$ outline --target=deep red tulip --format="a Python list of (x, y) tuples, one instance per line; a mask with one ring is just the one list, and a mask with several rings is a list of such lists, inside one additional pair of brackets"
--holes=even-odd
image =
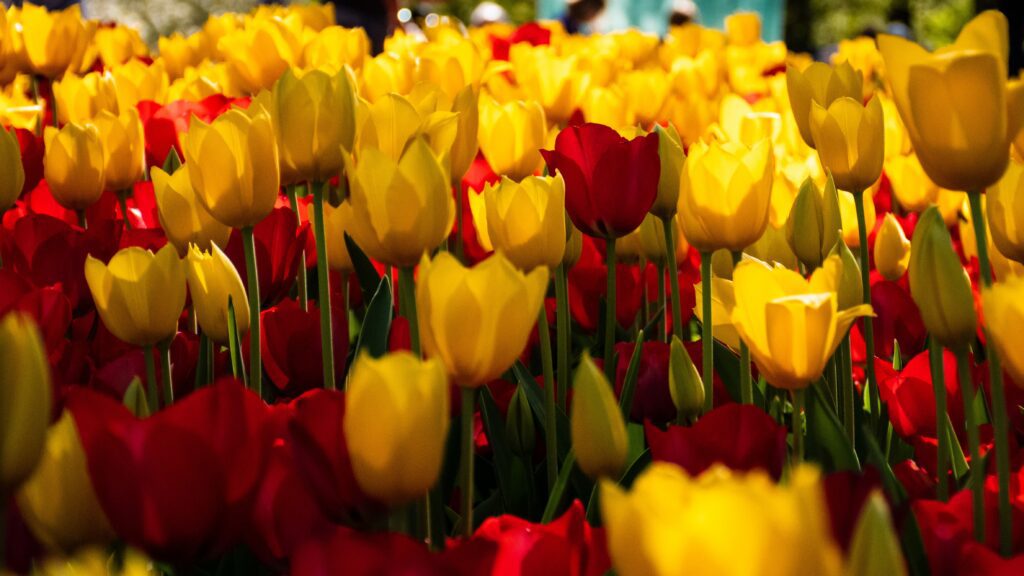
[[(876, 372), (879, 384), (879, 391), (882, 401), (886, 403), (894, 431), (904, 438), (910, 438), (920, 435), (936, 438), (936, 407), (930, 368), (930, 353), (926, 351), (912, 358), (899, 373), (893, 370), (889, 364), (882, 361), (876, 362)], [(947, 401), (947, 412), (958, 431), (962, 436), (964, 417), (962, 400), (957, 378), (955, 355), (948, 351), (943, 352), (943, 363)]]
[(464, 254), (468, 261), (474, 263), (481, 261), (489, 254), (479, 243), (475, 226), (470, 209), (469, 200), (470, 190), (478, 193), (488, 184), (496, 183), (500, 179), (487, 162), (482, 153), (480, 152), (471, 164), (462, 181), (460, 197), (463, 211), (462, 232)]
[(32, 131), (16, 127), (15, 131), (18, 139), (25, 178), (22, 190), (23, 194), (35, 188), (39, 183), (43, 174), (43, 160), (45, 149), (43, 138)]
[[(606, 279), (607, 271), (602, 252), (597, 249), (596, 242), (584, 236), (580, 260), (569, 272), (568, 277), (570, 309), (574, 322), (573, 329), (581, 328), (588, 332), (596, 330), (601, 316), (601, 301), (605, 298), (607, 289)], [(616, 267), (616, 319), (620, 326), (624, 328), (632, 326), (641, 307), (644, 288), (638, 266), (619, 263)]]
[[(289, 208), (280, 207), (275, 209), (254, 228), (254, 238), (261, 299), (263, 306), (273, 305), (287, 295), (295, 282), (298, 269), (309, 232), (308, 224), (298, 225), (293, 212)], [(234, 229), (225, 252), (233, 262), (243, 281), (247, 285), (247, 274), (240, 232)]]
[(982, 544), (972, 541), (966, 543), (961, 551), (959, 562), (957, 567), (959, 576), (1018, 576), (1024, 573), (1024, 554), (1019, 554), (1010, 558), (1004, 558), (994, 551)]
[[(146, 352), (134, 346), (129, 346), (121, 355), (103, 364), (99, 364), (94, 376), (94, 389), (117, 399), (121, 399), (134, 378), (138, 377), (142, 385), (147, 389), (151, 385), (147, 381), (145, 369), (145, 353), (153, 354), (156, 370), (157, 386), (161, 386), (163, 379), (161, 362), (158, 353), (151, 350)], [(198, 358), (198, 337), (189, 333), (179, 332), (172, 341), (170, 350), (172, 382), (176, 401), (183, 398), (193, 391), (195, 383), (195, 371)]]
[(562, 174), (566, 188), (566, 208), (571, 219), (578, 229), (588, 235), (605, 238), (616, 238), (632, 232), (639, 226), (655, 200), (660, 173), (660, 162), (658, 154), (658, 137), (655, 132), (628, 141), (612, 128), (599, 124), (588, 123), (565, 128), (557, 136), (554, 150), (540, 150), (550, 168)]
[(876, 315), (874, 322), (875, 338), (875, 355), (885, 358), (892, 358), (894, 349), (894, 340), (899, 342), (901, 354), (905, 359), (925, 349), (927, 333), (917, 307), (910, 295), (907, 287), (898, 283), (884, 280), (872, 283), (871, 290), (872, 305)]
[(551, 30), (534, 21), (520, 26), (507, 37), (503, 37), (491, 35), (492, 59), (508, 61), (511, 46), (518, 43), (527, 43), (533, 46), (547, 45), (550, 44), (551, 34)]
[(24, 293), (13, 305), (12, 309), (26, 313), (33, 317), (38, 325), (51, 361), (55, 361), (60, 355), (66, 340), (66, 334), (69, 328), (71, 320), (71, 306), (69, 300), (59, 289), (51, 287), (44, 287)]
[[(308, 302), (308, 311), (303, 311), (296, 301), (286, 298), (277, 305), (262, 312), (261, 317), (261, 348), (265, 371), (279, 393), (288, 396), (296, 396), (306, 391), (323, 386), (322, 354), (320, 344), (320, 318), (319, 309), (314, 302)], [(337, 381), (341, 381), (345, 371), (345, 362), (348, 351), (348, 323), (340, 304), (336, 300), (332, 302), (333, 312), (332, 316), (334, 335), (334, 363)]]
[[(676, 410), (672, 400), (668, 385), (669, 363), (669, 344), (657, 341), (643, 342), (640, 358), (639, 371), (635, 386), (630, 418), (633, 422), (642, 423), (646, 420), (661, 424), (675, 420)], [(630, 342), (616, 343), (615, 350), (619, 358), (616, 368), (615, 390), (617, 395), (621, 395), (626, 373), (636, 346)]]

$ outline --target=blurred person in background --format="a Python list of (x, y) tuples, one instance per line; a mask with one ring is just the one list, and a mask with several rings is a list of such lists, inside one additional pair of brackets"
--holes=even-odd
[(334, 3), (337, 24), (346, 27), (363, 27), (370, 39), (373, 53), (378, 55), (383, 49), (384, 39), (394, 31), (398, 25), (397, 13), (398, 11), (397, 0), (343, 0)]
[(509, 14), (503, 7), (494, 2), (485, 1), (475, 7), (470, 16), (470, 25), (476, 27), (494, 23), (506, 23), (510, 22)]
[(699, 9), (693, 0), (674, 0), (672, 4), (672, 9), (669, 18), (669, 22), (670, 26), (681, 26), (693, 22), (699, 21)]
[(566, 9), (560, 20), (567, 32), (572, 34), (581, 33), (587, 33), (591, 31), (591, 26), (604, 10), (606, 6), (605, 0), (569, 0), (566, 4)]

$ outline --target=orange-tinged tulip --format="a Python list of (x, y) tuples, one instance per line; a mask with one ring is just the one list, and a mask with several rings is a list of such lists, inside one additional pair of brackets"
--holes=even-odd
[(143, 127), (136, 108), (129, 108), (125, 113), (118, 116), (106, 111), (101, 112), (93, 121), (99, 132), (106, 154), (106, 161), (104, 171), (106, 188), (114, 191), (130, 190), (135, 183), (143, 178), (145, 167), (145, 155)]
[(477, 233), (483, 249), (502, 251), (507, 258), (520, 269), (531, 270), (537, 266), (556, 267), (562, 261), (566, 245), (565, 184), (559, 173), (553, 177), (530, 176), (518, 183), (504, 176), (498, 183), (487, 185), (480, 194), (469, 192), (470, 204)]
[(298, 63), (301, 53), (297, 53), (292, 33), (281, 21), (273, 19), (254, 19), (244, 27), (231, 32), (220, 39), (218, 47), (233, 71), (241, 81), (240, 88), (247, 93), (255, 93), (264, 88), (270, 88), (280, 75), (289, 67)]
[(168, 239), (177, 249), (180, 255), (184, 257), (190, 244), (195, 244), (200, 250), (209, 250), (212, 244), (225, 248), (230, 236), (231, 228), (217, 221), (199, 201), (194, 191), (188, 174), (189, 167), (186, 163), (171, 175), (156, 166), (151, 170), (151, 174), (161, 227)]
[(32, 318), (19, 312), (11, 312), (0, 321), (0, 369), (4, 373), (5, 383), (0, 389), (0, 495), (6, 498), (32, 473), (40, 459), (44, 445), (51, 412), (51, 387), (49, 365), (40, 333)]
[(204, 333), (215, 342), (224, 344), (228, 343), (229, 330), (228, 303), (230, 297), (233, 306), (238, 333), (242, 334), (249, 330), (250, 322), (250, 312), (245, 288), (239, 275), (232, 262), (217, 245), (213, 244), (209, 252), (202, 251), (193, 244), (189, 249), (186, 264), (186, 276), (192, 303), (199, 324)]
[(354, 69), (360, 69), (370, 53), (370, 41), (363, 28), (346, 28), (339, 26), (330, 26), (321, 30), (306, 46), (304, 50), (304, 57), (305, 65), (309, 67), (329, 70), (333, 72), (339, 71), (345, 66), (349, 66)]
[(115, 114), (119, 113), (118, 93), (113, 76), (106, 72), (92, 72), (81, 77), (71, 74), (65, 76), (62, 80), (53, 83), (53, 93), (55, 98), (58, 117), (62, 123), (80, 123), (88, 121), (94, 118), (102, 111), (108, 111)]
[(479, 140), (480, 148), (491, 167), (497, 174), (507, 176), (514, 180), (520, 180), (540, 170), (543, 163), (539, 150), (545, 146), (547, 135), (547, 126), (544, 111), (536, 101), (516, 101), (500, 104), (487, 94), (481, 96), (479, 106), (480, 115), (479, 130)]
[[(325, 202), (323, 206), (324, 212), (326, 242), (329, 268), (336, 271), (345, 272), (351, 272), (355, 270), (348, 252), (344, 237), (351, 226), (348, 221), (352, 214), (351, 206), (346, 199), (341, 206), (336, 208)], [(315, 209), (311, 203), (308, 207), (308, 217), (311, 225), (315, 225)]]
[[(366, 107), (363, 121), (359, 129), (359, 137), (356, 148), (360, 151), (367, 149), (377, 149), (396, 161), (405, 153), (414, 137), (421, 136), (430, 146), (436, 156), (441, 157), (449, 153), (458, 135), (459, 126), (457, 114), (448, 111), (426, 110), (420, 111), (408, 98), (395, 94), (389, 94)], [(426, 106), (421, 100), (420, 104)]]
[(846, 61), (833, 67), (816, 61), (802, 71), (791, 65), (787, 67), (786, 77), (789, 99), (799, 131), (806, 144), (813, 147), (815, 145), (811, 128), (812, 103), (816, 103), (827, 110), (838, 98), (849, 97), (860, 103), (862, 96), (863, 76)]
[(432, 261), (424, 257), (420, 264), (416, 298), (423, 349), (429, 357), (437, 357), (442, 360), (452, 381), (462, 387), (478, 387), (499, 376), (513, 364), (525, 346), (541, 306), (551, 273), (546, 267), (538, 267), (528, 274), (518, 271), (499, 251), (473, 268), (466, 268), (447, 252), (439, 252)]
[(175, 335), (179, 318), (184, 307), (186, 292), (186, 277), (185, 264), (178, 256), (175, 247), (169, 244), (160, 249), (156, 254), (138, 247), (130, 247), (121, 250), (106, 264), (89, 255), (85, 265), (85, 276), (98, 312), (107, 329), (122, 341), (139, 346), (152, 346)]
[(1019, 331), (1024, 319), (1024, 277), (1018, 276), (1002, 280), (983, 291), (983, 309), (988, 333), (1001, 360), (1003, 368), (1007, 371), (1018, 388), (1024, 388), (1024, 357), (1019, 346)]
[(892, 213), (887, 213), (877, 234), (874, 246), (874, 259), (876, 268), (880, 274), (888, 280), (895, 281), (902, 277), (909, 264), (911, 245), (902, 228)]
[(412, 57), (386, 52), (364, 62), (361, 79), (361, 91), (366, 98), (373, 102), (388, 94), (408, 94), (414, 86), (415, 63)]
[(576, 463), (585, 474), (595, 479), (606, 477), (617, 478), (626, 463), (628, 440), (625, 423), (611, 386), (601, 369), (596, 366), (586, 351), (573, 377), (573, 395), (570, 420), (572, 445), (576, 458)]
[(44, 159), (44, 176), (55, 199), (66, 208), (74, 210), (84, 210), (97, 201), (105, 188), (106, 152), (98, 130), (95, 126), (71, 123), (58, 130), (52, 127), (47, 127), (44, 134), (46, 151)]
[(1001, 253), (1018, 262), (1024, 263), (1024, 161), (1013, 160), (1002, 178), (987, 190), (986, 214), (991, 231), (991, 238)]
[(123, 65), (112, 68), (111, 72), (116, 87), (119, 110), (125, 110), (135, 108), (139, 101), (148, 100), (162, 104), (167, 101), (167, 94), (169, 87), (169, 78), (164, 60), (159, 59), (148, 65), (139, 60), (132, 60)]
[(198, 199), (215, 219), (233, 228), (253, 226), (271, 212), (278, 197), (280, 178), (277, 144), (270, 115), (256, 104), (247, 112), (232, 108), (209, 124), (193, 117), (189, 131), (182, 144), (191, 183)]
[(5, 175), (0, 182), (0, 214), (12, 206), (21, 194), (24, 183), (25, 176), (18, 139), (13, 130), (7, 129), (0, 129), (0, 173)]
[(851, 98), (841, 97), (830, 104), (826, 109), (812, 101), (810, 124), (811, 132), (822, 163), (831, 173), (838, 188), (849, 192), (862, 192), (880, 178), (884, 156), (884, 131), (882, 110), (878, 97), (873, 97), (866, 106)]
[(118, 25), (111, 27), (101, 27), (96, 30), (92, 41), (105, 67), (109, 68), (123, 64), (134, 58), (142, 57), (148, 55), (148, 50), (138, 31), (133, 28), (122, 25)]
[(80, 44), (86, 33), (79, 5), (75, 4), (64, 10), (50, 12), (44, 7), (29, 3), (22, 6), (20, 19), (28, 62), (35, 72), (49, 78), (58, 77), (73, 64)]

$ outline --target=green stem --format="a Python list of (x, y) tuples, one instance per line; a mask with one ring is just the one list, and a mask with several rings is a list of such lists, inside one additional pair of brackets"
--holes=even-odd
[(604, 369), (609, 381), (614, 381), (613, 357), (615, 337), (615, 330), (617, 322), (616, 317), (616, 238), (609, 238), (606, 243), (607, 285), (606, 305), (605, 314)]
[(948, 477), (950, 446), (952, 432), (947, 427), (947, 395), (942, 354), (942, 349), (934, 337), (929, 337), (929, 360), (933, 391), (936, 401), (937, 468), (936, 473), (938, 478), (937, 497), (942, 502), (947, 501), (949, 496)]
[(980, 443), (979, 426), (974, 408), (976, 393), (972, 379), (969, 360), (966, 350), (955, 351), (957, 362), (958, 378), (962, 395), (967, 424), (968, 439), (971, 459), (969, 483), (973, 496), (973, 504), (974, 534), (977, 541), (985, 542), (984, 480), (984, 464), (980, 454)]
[(420, 337), (418, 325), (417, 307), (415, 292), (415, 284), (413, 267), (403, 267), (399, 269), (399, 293), (401, 313), (409, 323), (410, 339), (412, 352), (419, 357), (421, 352)]
[(248, 296), (250, 327), (250, 358), (249, 381), (250, 388), (258, 395), (262, 396), (262, 379), (260, 311), (260, 295), (255, 247), (252, 225), (242, 229), (241, 233), (245, 255), (248, 284)]
[(806, 389), (792, 390), (792, 425), (793, 442), (792, 465), (795, 467), (804, 461), (804, 427), (803, 425)]
[[(300, 305), (303, 311), (308, 311), (308, 305), (307, 274), (305, 252), (303, 251), (300, 257), (297, 275), (297, 291)], [(298, 206), (297, 188), (294, 184), (287, 187), (287, 194), (290, 206), (295, 214), (297, 224), (301, 225), (301, 217)]]
[[(741, 403), (746, 404), (753, 404), (753, 387), (752, 376), (750, 368), (750, 354), (749, 349), (745, 343), (741, 339), (739, 352), (740, 354), (740, 389)], [(734, 251), (732, 254), (733, 266), (737, 265), (742, 261), (743, 251)]]
[(117, 194), (119, 205), (122, 214), (125, 230), (131, 230), (132, 228), (129, 217), (127, 205), (127, 197), (132, 194), (132, 189), (131, 188), (121, 191)]
[[(655, 335), (660, 335), (660, 339), (665, 342), (669, 342), (668, 319), (668, 312), (666, 308), (666, 290), (665, 286), (666, 280), (666, 271), (664, 265), (658, 265), (657, 307), (656, 312), (660, 311), (661, 315), (658, 325), (658, 329)], [(646, 293), (646, 286), (644, 290)]]
[(711, 252), (701, 252), (702, 309), (702, 335), (701, 342), (702, 346), (703, 370), (702, 376), (705, 393), (704, 413), (710, 411), (713, 406), (713, 365), (713, 340), (712, 329), (711, 268), (712, 256)]
[(474, 446), (473, 423), (474, 417), (476, 388), (463, 387), (462, 393), (461, 433), (462, 449), (461, 469), (463, 502), (462, 509), (463, 515), (462, 520), (463, 534), (468, 538), (472, 536), (473, 530), (473, 468)]
[[(860, 191), (853, 194), (855, 201), (859, 232), (859, 242), (861, 277), (864, 303), (871, 304), (869, 259), (868, 252), (868, 226), (866, 219), (864, 205), (864, 192)], [(863, 321), (865, 342), (866, 346), (866, 382), (870, 389), (872, 418), (876, 428), (880, 417), (880, 399), (875, 371), (874, 358), (874, 339), (873, 320), (871, 316), (864, 316)]]
[(575, 454), (571, 448), (562, 463), (561, 470), (554, 489), (550, 492), (548, 501), (545, 507), (541, 520), (541, 524), (547, 524), (552, 520), (560, 505), (567, 485), (569, 477), (574, 467), (575, 461)]
[(142, 347), (145, 363), (147, 391), (147, 400), (151, 411), (155, 411), (159, 409), (159, 395), (154, 356), (154, 350), (150, 347)]
[(855, 447), (856, 440), (855, 399), (856, 392), (852, 376), (852, 356), (849, 332), (848, 331), (840, 347), (841, 353), (841, 360), (840, 373), (844, 428), (851, 447)]
[(327, 183), (313, 183), (314, 226), (315, 242), (317, 253), (318, 301), (320, 312), (321, 338), (321, 347), (323, 363), (323, 375), (324, 387), (329, 390), (335, 390), (333, 343), (333, 328), (331, 316), (331, 302), (328, 259), (324, 223), (324, 193)]
[[(31, 75), (31, 87), (34, 101), (38, 107), (39, 112), (37, 116), (35, 132), (36, 136), (41, 137), (43, 136), (44, 109), (40, 98), (39, 87), (39, 79), (37, 75), (33, 74)], [(4, 567), (1, 563), (0, 568)]]
[(675, 225), (672, 217), (662, 219), (668, 264), (668, 275), (670, 286), (672, 314), (672, 334), (683, 339), (682, 329), (683, 331), (682, 319), (680, 290), (678, 280), (678, 268), (675, 256)]
[[(987, 353), (990, 375), (992, 402), (992, 424), (993, 424), (998, 486), (998, 507), (1000, 551), (1005, 557), (1012, 553), (1012, 545), (1013, 529), (1009, 496), (1010, 459), (1009, 454), (1009, 425), (1007, 415), (1005, 389), (1000, 359), (994, 350), (989, 349)], [(982, 285), (987, 289), (992, 283), (992, 272), (988, 252), (987, 225), (981, 203), (981, 192), (969, 192), (968, 195), (976, 241)], [(986, 326), (985, 330), (986, 342), (992, 342)]]
[(165, 407), (171, 406), (174, 401), (172, 376), (170, 356), (170, 351), (171, 339), (168, 339), (158, 345), (161, 357), (162, 365), (161, 364), (162, 374), (163, 402)]
[(77, 216), (79, 226), (84, 230), (88, 229), (88, 222), (87, 218), (86, 211), (81, 209), (75, 211)]
[(563, 411), (567, 411), (567, 392), (570, 385), (569, 374), (570, 370), (571, 322), (568, 298), (567, 272), (564, 264), (557, 266), (555, 279), (556, 301), (556, 331), (558, 360), (557, 365), (558, 376), (557, 380), (560, 384), (557, 391), (559, 405)]
[[(546, 427), (545, 439), (546, 443), (546, 457), (548, 486), (549, 492), (554, 486), (558, 475), (557, 466), (557, 446), (556, 409), (554, 372), (548, 320), (545, 307), (542, 306), (538, 316), (537, 327), (539, 333), (545, 392), (544, 398)], [(564, 382), (559, 382), (557, 386), (564, 386)]]

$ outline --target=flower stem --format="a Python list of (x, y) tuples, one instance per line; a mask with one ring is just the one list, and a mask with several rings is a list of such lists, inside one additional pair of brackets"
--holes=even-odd
[[(745, 343), (741, 339), (739, 353), (740, 351), (740, 389), (741, 403), (746, 404), (753, 404), (753, 388), (752, 377), (750, 369), (750, 354), (749, 349)], [(731, 253), (734, 266), (738, 265), (743, 255), (742, 251), (735, 251)]]
[(327, 183), (313, 183), (314, 229), (317, 258), (318, 293), (318, 304), (320, 311), (321, 345), (324, 387), (329, 390), (335, 390), (334, 372), (333, 337), (333, 326), (331, 316), (331, 302), (328, 259), (325, 233), (323, 205), (325, 201), (324, 194)]
[[(547, 479), (549, 492), (553, 489), (557, 478), (557, 441), (555, 393), (555, 386), (552, 352), (546, 308), (542, 306), (538, 316), (537, 327), (540, 341), (545, 393), (544, 397), (546, 428), (545, 440), (546, 446)], [(564, 382), (559, 382), (558, 386), (564, 386)]]
[(172, 376), (170, 356), (170, 348), (172, 337), (158, 344), (161, 357), (162, 382), (164, 407), (170, 407), (174, 401)]
[(672, 316), (672, 334), (683, 339), (682, 329), (681, 296), (678, 281), (678, 268), (675, 256), (675, 226), (672, 217), (662, 219), (666, 246), (666, 250), (668, 265), (668, 277), (670, 285)]
[(155, 350), (150, 347), (142, 347), (145, 363), (147, 391), (147, 399), (151, 411), (155, 411), (159, 409), (160, 404), (159, 399), (158, 385), (157, 381), (154, 354)]
[[(660, 311), (661, 315), (656, 334), (656, 337), (665, 342), (669, 342), (670, 333), (668, 329), (668, 311), (666, 307), (666, 266), (662, 264), (657, 266), (658, 273), (657, 298), (657, 306), (656, 311)], [(646, 286), (644, 290), (646, 293)]]
[[(300, 305), (303, 311), (308, 311), (308, 305), (307, 274), (305, 252), (303, 251), (300, 257), (297, 275), (297, 291)], [(301, 217), (298, 206), (296, 185), (291, 185), (286, 188), (289, 202), (291, 208), (295, 214), (297, 224), (301, 225)]]
[(942, 354), (942, 349), (934, 337), (929, 337), (929, 360), (933, 391), (936, 401), (937, 466), (936, 472), (938, 481), (937, 490), (937, 497), (939, 501), (945, 502), (948, 498), (949, 491), (948, 482), (948, 472), (949, 464), (948, 457), (950, 448), (951, 434), (946, 425), (947, 419), (947, 395)]
[(121, 191), (117, 194), (120, 209), (122, 213), (124, 227), (127, 231), (132, 229), (127, 206), (127, 197), (132, 194), (132, 189), (128, 187), (128, 189)]
[[(1005, 389), (1000, 360), (994, 350), (989, 348), (987, 356), (989, 366), (992, 401), (992, 418), (996, 459), (997, 477), (999, 489), (998, 496), (999, 532), (1000, 552), (1007, 557), (1012, 551), (1012, 521), (1009, 494), (1010, 459), (1009, 454), (1009, 427), (1007, 415)], [(969, 192), (968, 195), (976, 241), (982, 285), (987, 289), (992, 283), (992, 272), (988, 254), (987, 225), (981, 203), (981, 192)], [(985, 327), (986, 342), (992, 341)]]
[[(853, 194), (855, 200), (858, 223), (861, 277), (864, 303), (871, 304), (869, 259), (868, 252), (868, 233), (864, 205), (864, 192), (860, 191)], [(867, 384), (870, 388), (871, 410), (873, 422), (876, 428), (879, 420), (881, 408), (874, 363), (874, 339), (873, 320), (871, 316), (864, 316), (863, 321), (866, 349), (866, 363), (865, 370)]]
[(806, 388), (805, 389), (792, 390), (792, 406), (793, 410), (791, 423), (793, 438), (792, 466), (796, 466), (803, 462), (804, 458), (804, 435), (803, 424)]
[(556, 301), (556, 331), (558, 360), (557, 365), (558, 376), (557, 381), (561, 384), (558, 388), (558, 403), (564, 412), (567, 408), (567, 392), (570, 385), (569, 374), (570, 370), (571, 322), (568, 298), (568, 285), (565, 264), (557, 266), (555, 279)]
[(703, 363), (702, 368), (702, 376), (705, 393), (704, 413), (710, 411), (714, 405), (713, 372), (713, 350), (711, 284), (711, 266), (712, 256), (711, 252), (701, 252), (701, 261), (702, 305), (702, 335), (701, 339)]
[(88, 221), (85, 209), (80, 209), (75, 211), (76, 213), (79, 226), (84, 230), (88, 230)]
[(972, 379), (970, 368), (970, 363), (966, 350), (955, 351), (957, 362), (958, 378), (962, 396), (967, 424), (968, 439), (971, 460), (969, 484), (973, 495), (974, 533), (976, 540), (980, 542), (985, 542), (984, 478), (984, 464), (980, 454), (979, 426), (974, 409), (976, 393)]
[(464, 387), (462, 393), (461, 431), (462, 449), (461, 469), (463, 502), (462, 511), (463, 534), (468, 538), (472, 536), (473, 530), (473, 471), (474, 439), (473, 430), (475, 406), (476, 388)]
[(246, 226), (241, 232), (246, 263), (248, 286), (248, 296), (250, 327), (250, 359), (249, 382), (250, 388), (258, 395), (262, 396), (261, 332), (260, 323), (260, 295), (255, 247), (252, 226)]
[(413, 267), (403, 267), (399, 269), (399, 293), (401, 312), (402, 316), (408, 321), (409, 325), (411, 348), (413, 353), (418, 356), (421, 354), (420, 336), (418, 325), (417, 307), (415, 292), (415, 284)]
[(856, 392), (852, 376), (852, 357), (849, 332), (848, 331), (840, 347), (841, 353), (841, 365), (839, 369), (841, 376), (843, 419), (844, 427), (852, 449), (856, 445), (855, 398)]
[(616, 320), (616, 238), (609, 238), (606, 243), (607, 285), (606, 305), (605, 314), (604, 371), (610, 382), (614, 382), (614, 369), (612, 362), (614, 349)]

